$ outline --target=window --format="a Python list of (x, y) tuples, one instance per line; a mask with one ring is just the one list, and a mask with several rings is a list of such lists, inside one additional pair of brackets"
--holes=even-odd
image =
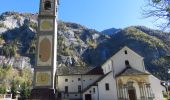
[(96, 90), (95, 89), (94, 87), (93, 90), (94, 94)]
[(65, 82), (68, 82), (68, 79), (65, 79)]
[(81, 85), (78, 85), (78, 92), (81, 92)]
[(124, 53), (127, 54), (127, 50), (125, 50)]
[(45, 1), (44, 8), (46, 10), (50, 10), (51, 8), (51, 2), (49, 1)]
[(129, 66), (129, 61), (127, 59), (125, 62), (126, 67), (127, 66)]
[(109, 91), (109, 84), (107, 83), (106, 82), (105, 87), (106, 91)]
[(68, 93), (68, 86), (65, 86), (65, 93)]
[(81, 81), (81, 78), (78, 78), (78, 81)]

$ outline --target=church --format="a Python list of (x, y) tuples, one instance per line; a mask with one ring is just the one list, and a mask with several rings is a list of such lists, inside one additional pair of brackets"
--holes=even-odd
[(109, 59), (100, 67), (95, 68), (86, 73), (82, 74), (64, 75), (58, 75), (57, 78), (57, 89), (59, 93), (58, 99), (59, 98), (73, 100), (82, 100), (80, 99), (87, 100), (163, 100), (163, 96), (162, 92), (166, 89), (161, 85), (161, 81), (150, 73), (145, 69), (144, 61), (143, 60), (144, 58), (126, 46), (119, 51), (115, 54)]
[(129, 48), (125, 46), (104, 63), (101, 67), (97, 67), (90, 70), (85, 73), (77, 74), (66, 74), (68, 75), (56, 73), (57, 63), (57, 14), (58, 0), (40, 0), (40, 9), (38, 19), (38, 26), (37, 33), (38, 31), (37, 40), (37, 48), (35, 60), (34, 74), (33, 83), (33, 88), (31, 92), (31, 100), (57, 100), (73, 100), (163, 100), (163, 96), (162, 91), (164, 91), (164, 87), (160, 83), (161, 81), (155, 77), (145, 69), (144, 58)]

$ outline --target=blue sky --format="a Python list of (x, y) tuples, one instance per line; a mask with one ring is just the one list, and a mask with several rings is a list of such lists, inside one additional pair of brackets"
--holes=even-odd
[[(143, 2), (147, 0), (60, 0), (59, 15), (59, 19), (64, 20), (62, 21), (73, 22), (78, 23), (85, 26), (89, 28), (95, 29), (99, 31), (110, 28), (114, 27), (117, 28), (124, 28), (128, 26), (135, 25), (144, 25), (151, 28), (155, 28), (155, 26), (152, 19), (144, 19), (141, 14), (142, 10), (140, 9), (146, 4)], [(7, 11), (27, 12), (34, 13), (38, 12), (39, 6), (39, 0), (1, 0), (0, 9), (0, 13)]]

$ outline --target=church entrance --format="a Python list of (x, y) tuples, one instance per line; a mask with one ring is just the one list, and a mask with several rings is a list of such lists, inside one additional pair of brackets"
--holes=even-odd
[(85, 100), (92, 100), (91, 94), (85, 94)]
[(132, 100), (136, 100), (136, 94), (134, 89), (130, 89), (129, 91), (128, 89), (129, 99)]

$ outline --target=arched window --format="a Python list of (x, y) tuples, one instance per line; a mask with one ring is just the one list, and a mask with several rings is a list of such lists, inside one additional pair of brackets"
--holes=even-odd
[(50, 10), (51, 8), (51, 2), (49, 1), (45, 1), (44, 6), (45, 11), (46, 10)]
[(125, 50), (124, 53), (127, 54), (127, 50)]
[(126, 59), (125, 64), (127, 67), (130, 67), (129, 61), (127, 60)]

